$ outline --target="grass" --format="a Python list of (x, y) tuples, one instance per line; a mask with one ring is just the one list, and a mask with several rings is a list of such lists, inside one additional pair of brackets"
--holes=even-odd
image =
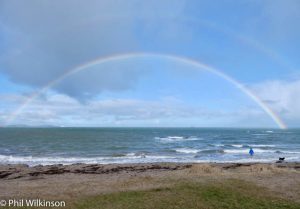
[(242, 181), (231, 180), (223, 183), (210, 183), (206, 184), (194, 183), (195, 184), (185, 183), (169, 188), (156, 189), (145, 191), (134, 191), (114, 193), (92, 197), (82, 200), (74, 205), (74, 208), (79, 209), (160, 209), (230, 209), (300, 209), (300, 204), (275, 197), (265, 189), (258, 187)]
[(186, 182), (182, 182), (171, 187), (154, 189), (145, 191), (132, 191), (120, 192), (89, 197), (78, 200), (66, 207), (72, 209), (300, 209), (300, 203), (278, 198), (271, 192), (261, 187), (259, 187), (241, 180), (228, 180), (221, 182), (208, 182), (204, 183)]

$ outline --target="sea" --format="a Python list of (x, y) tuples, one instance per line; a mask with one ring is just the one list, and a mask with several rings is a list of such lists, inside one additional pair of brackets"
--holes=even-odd
[[(26, 164), (30, 166), (41, 165), (86, 163), (91, 164), (97, 163), (104, 164), (108, 164), (168, 162), (242, 162), (273, 162), (277, 161), (279, 157), (285, 157), (285, 160), (290, 162), (295, 161), (300, 162), (300, 129), (290, 129), (286, 130), (274, 129), (239, 129), (217, 128), (0, 128), (0, 164)], [(254, 149), (254, 155), (250, 157), (249, 152), (250, 147)]]

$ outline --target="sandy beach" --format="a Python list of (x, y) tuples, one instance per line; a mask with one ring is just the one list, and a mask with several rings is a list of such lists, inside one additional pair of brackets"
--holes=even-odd
[(163, 163), (133, 164), (113, 164), (109, 165), (91, 164), (58, 165), (29, 167), (25, 165), (0, 165), (0, 199), (21, 198), (43, 198), (57, 200), (63, 200), (71, 204), (80, 198), (123, 191), (137, 191), (168, 187), (183, 182), (199, 182), (205, 183), (210, 182), (217, 183), (232, 179), (241, 180), (254, 185), (265, 188), (270, 192), (276, 196), (291, 201), (300, 202), (300, 163), (289, 163), (225, 163), (195, 164)]

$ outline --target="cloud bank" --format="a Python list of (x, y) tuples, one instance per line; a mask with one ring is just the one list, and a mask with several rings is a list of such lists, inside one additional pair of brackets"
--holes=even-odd
[[(6, 45), (1, 52), (0, 64), (1, 64), (0, 72), (7, 74), (15, 82), (36, 87), (41, 87), (76, 66), (101, 56), (141, 50), (141, 44), (136, 32), (139, 21), (139, 16), (154, 18), (161, 16), (176, 16), (183, 9), (183, 1), (179, 0), (155, 1), (149, 1), (143, 2), (135, 0), (126, 1), (116, 0), (103, 0), (99, 1), (93, 0), (83, 1), (79, 0), (45, 1), (31, 0), (24, 2), (11, 0), (0, 2), (1, 34)], [(109, 90), (113, 91), (131, 88), (141, 72), (141, 66), (127, 65), (120, 64), (108, 65), (98, 70), (89, 75), (74, 76), (63, 84), (53, 87), (58, 91), (80, 99), (82, 97), (93, 96), (104, 90)]]
[[(212, 110), (202, 107), (189, 105), (176, 98), (170, 97), (162, 98), (158, 100), (124, 99), (114, 99), (92, 100), (86, 103), (82, 103), (71, 97), (61, 94), (47, 94), (38, 98), (34, 101), (21, 112), (10, 125), (16, 124), (17, 125), (42, 126), (40, 125), (69, 126), (117, 126), (121, 125), (130, 126), (187, 126), (195, 124), (213, 124), (216, 117), (222, 120), (228, 120), (229, 113), (221, 111)], [(2, 104), (9, 104), (6, 108), (2, 106), (2, 112), (0, 120), (2, 124), (8, 119), (15, 109), (16, 104), (26, 100), (26, 96), (11, 94), (13, 95), (1, 95)]]

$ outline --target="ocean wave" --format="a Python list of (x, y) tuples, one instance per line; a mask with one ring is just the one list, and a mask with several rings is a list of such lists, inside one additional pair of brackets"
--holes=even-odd
[(226, 145), (222, 144), (209, 144), (209, 146), (218, 147), (224, 147)]
[(226, 146), (238, 148), (245, 148), (249, 147), (258, 148), (271, 148), (276, 147), (276, 145), (264, 144), (230, 144), (224, 145), (220, 144), (217, 144), (213, 146), (222, 147), (226, 147)]
[(286, 154), (300, 154), (300, 152), (294, 151), (276, 151), (277, 153)]
[(242, 148), (244, 146), (241, 144), (232, 144), (231, 146), (238, 148)]
[(40, 157), (26, 156), (22, 156), (0, 155), (0, 164), (26, 164), (31, 166), (38, 165), (45, 165), (62, 164), (66, 165), (70, 164), (81, 163), (91, 164), (98, 163), (102, 164), (125, 163), (136, 163), (159, 162), (176, 162), (177, 157), (173, 156), (155, 155), (138, 155), (129, 153), (125, 156), (111, 157), (53, 157)]
[[(223, 151), (226, 153), (231, 154), (248, 154), (249, 150), (250, 149), (227, 149)], [(271, 150), (256, 149), (252, 149), (254, 150), (254, 153), (274, 153), (277, 151)]]
[(224, 154), (225, 153), (223, 149), (204, 149), (206, 150), (202, 150), (198, 153), (205, 154)]
[[(300, 152), (296, 151), (292, 151), (276, 150), (268, 150), (262, 149), (256, 148), (258, 149), (253, 149), (254, 151), (254, 153), (269, 153), (286, 154), (300, 154)], [(247, 154), (249, 153), (249, 149), (227, 149), (223, 151), (226, 153), (231, 154)]]
[(124, 154), (124, 153), (121, 154), (117, 153), (112, 155), (112, 157), (131, 157), (142, 156), (146, 154), (144, 153), (137, 153), (131, 152), (133, 153), (128, 153)]
[(148, 152), (135, 152), (137, 153), (132, 152), (130, 153), (128, 153), (124, 156), (129, 157), (144, 157), (148, 156), (148, 154), (147, 156)]
[(176, 152), (188, 154), (194, 154), (199, 152), (200, 150), (188, 148), (179, 148), (174, 150), (176, 151)]
[[(91, 158), (73, 157), (36, 157), (28, 156), (24, 157), (20, 156), (10, 156), (0, 155), (0, 164), (26, 164), (30, 166), (43, 165), (48, 165), (61, 164), (66, 165), (79, 163), (92, 164), (116, 164), (139, 163), (159, 163), (163, 162), (186, 163), (217, 162), (222, 163), (233, 162), (231, 163), (244, 162), (274, 162), (278, 159), (277, 156), (270, 156), (263, 158), (256, 156), (252, 158), (246, 158), (232, 159), (231, 154), (226, 157), (218, 158), (208, 158), (203, 156), (205, 155), (200, 155), (200, 153), (211, 153), (222, 152), (222, 150), (203, 150), (196, 156), (186, 156), (182, 157), (176, 156), (152, 155), (146, 155), (145, 158), (138, 156), (133, 155), (121, 157), (95, 157)], [(300, 161), (300, 156), (298, 155), (296, 156), (285, 156), (288, 161)]]
[(160, 141), (163, 142), (168, 143), (173, 142), (188, 141), (193, 141), (200, 140), (202, 139), (194, 136), (187, 137), (185, 136), (168, 136), (166, 137), (155, 137), (155, 139)]
[(276, 145), (262, 144), (250, 144), (247, 146), (252, 147), (276, 147)]
[(300, 154), (300, 152), (294, 151), (288, 151), (283, 153), (292, 154)]

